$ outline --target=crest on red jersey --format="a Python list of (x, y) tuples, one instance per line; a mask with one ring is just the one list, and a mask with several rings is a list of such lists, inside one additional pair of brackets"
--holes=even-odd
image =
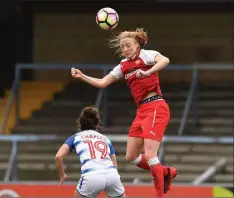
[(136, 60), (135, 63), (137, 65), (138, 65), (142, 62), (140, 60)]

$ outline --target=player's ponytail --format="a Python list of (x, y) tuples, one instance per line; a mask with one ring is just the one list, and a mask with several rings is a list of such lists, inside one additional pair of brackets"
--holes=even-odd
[(147, 32), (146, 31), (145, 32), (143, 28), (137, 28), (135, 32), (135, 39), (139, 44), (141, 48), (145, 46), (148, 40)]
[(81, 112), (79, 117), (76, 122), (77, 122), (77, 125), (78, 129), (83, 130), (96, 130), (98, 128), (100, 120), (100, 117), (98, 109), (95, 107), (89, 106), (91, 107), (85, 107)]
[(115, 35), (109, 40), (109, 44), (110, 48), (117, 48), (117, 51), (115, 52), (121, 52), (120, 47), (120, 40), (124, 38), (132, 38), (139, 44), (140, 48), (143, 48), (146, 44), (148, 40), (147, 32), (142, 28), (138, 28), (134, 31), (126, 31), (119, 33), (121, 34)]

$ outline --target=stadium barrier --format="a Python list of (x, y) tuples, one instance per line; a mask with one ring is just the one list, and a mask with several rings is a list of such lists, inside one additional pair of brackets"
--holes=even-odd
[[(59, 186), (58, 182), (56, 183), (45, 183), (33, 182), (27, 181), (29, 182), (18, 183), (0, 184), (0, 197), (49, 197), (72, 197), (76, 188), (77, 183), (66, 183), (62, 186)], [(233, 197), (233, 186), (211, 186), (213, 185), (205, 186), (198, 186), (180, 185), (176, 185), (164, 196), (170, 198), (224, 198)], [(155, 190), (152, 185), (138, 185), (124, 184), (127, 197), (155, 197)], [(97, 197), (102, 197), (106, 196), (103, 192)]]
[[(9, 158), (8, 167), (5, 173), (4, 180), (5, 183), (8, 183), (10, 180), (17, 181), (17, 163), (18, 147), (18, 143), (21, 142), (35, 142), (43, 140), (44, 141), (55, 141), (59, 140), (63, 141), (68, 137), (64, 137), (55, 135), (44, 135), (40, 136), (36, 135), (10, 135), (12, 136), (4, 135), (0, 135), (0, 142), (11, 142), (12, 146), (11, 153)], [(164, 144), (168, 142), (173, 143), (204, 143), (209, 144), (214, 143), (229, 144), (233, 144), (234, 141), (232, 137), (211, 137), (189, 136), (190, 137), (183, 136), (164, 136), (160, 152), (161, 161), (163, 162), (164, 152)], [(112, 135), (106, 134), (106, 135), (113, 143), (120, 142), (126, 142), (127, 140), (127, 135)], [(215, 173), (214, 171), (213, 174)]]

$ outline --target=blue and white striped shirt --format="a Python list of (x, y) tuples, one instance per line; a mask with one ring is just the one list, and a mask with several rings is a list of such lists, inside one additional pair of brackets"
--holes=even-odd
[(81, 132), (80, 132), (68, 138), (65, 142), (69, 147), (71, 152), (74, 148), (75, 149), (81, 163), (81, 175), (86, 175), (92, 173), (103, 173), (108, 172), (117, 171), (116, 167), (114, 165), (110, 156), (115, 153), (115, 151), (111, 142), (105, 135), (101, 134), (96, 131), (92, 130), (86, 130)]

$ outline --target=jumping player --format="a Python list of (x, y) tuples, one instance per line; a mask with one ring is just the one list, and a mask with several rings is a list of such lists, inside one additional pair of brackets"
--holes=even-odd
[(117, 162), (114, 149), (109, 139), (105, 136), (96, 131), (100, 121), (98, 109), (91, 107), (85, 107), (82, 111), (77, 121), (78, 127), (81, 131), (72, 136), (68, 138), (58, 151), (56, 155), (56, 164), (60, 178), (60, 185), (62, 185), (67, 177), (67, 176), (64, 172), (63, 163), (63, 159), (70, 151), (75, 150), (77, 154), (80, 159), (81, 165), (81, 177), (78, 184), (74, 195), (77, 197), (96, 197), (101, 191), (105, 191), (109, 197), (126, 197), (124, 191), (125, 191), (120, 179), (117, 169)]
[[(110, 40), (110, 46), (115, 47), (121, 56), (125, 57), (110, 73), (101, 79), (90, 77), (84, 74), (79, 69), (71, 68), (71, 74), (73, 78), (78, 78), (97, 88), (104, 88), (117, 81), (122, 78), (125, 78), (130, 89), (133, 97), (137, 105), (137, 113), (129, 132), (126, 155), (126, 160), (130, 161), (139, 167), (145, 169), (150, 170), (156, 191), (157, 196), (160, 197), (169, 190), (173, 179), (177, 174), (177, 170), (172, 167), (165, 167), (161, 165), (157, 155), (164, 133), (170, 118), (170, 110), (162, 95), (159, 82), (158, 72), (164, 68), (169, 64), (169, 59), (158, 52), (153, 50), (147, 50), (143, 49), (148, 40), (147, 33), (142, 29), (136, 29), (136, 31), (124, 31)], [(141, 154), (141, 149), (144, 147), (145, 154)]]

